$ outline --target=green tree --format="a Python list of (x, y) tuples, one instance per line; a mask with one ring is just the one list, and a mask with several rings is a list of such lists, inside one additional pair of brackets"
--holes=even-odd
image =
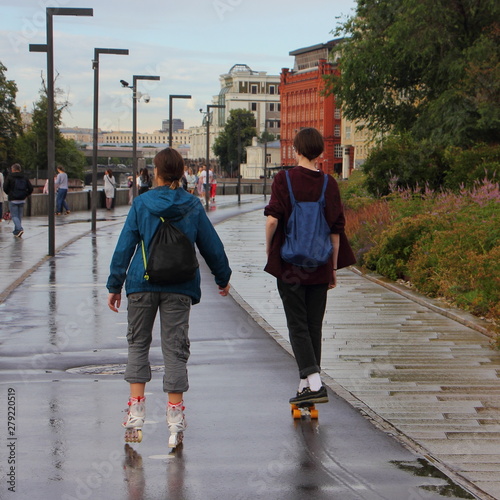
[(18, 136), (22, 134), (21, 118), (19, 110), (16, 105), (17, 85), (13, 80), (7, 80), (6, 75), (7, 68), (0, 62), (0, 162), (7, 164), (13, 163), (15, 159), (15, 142)]
[[(39, 100), (33, 105), (32, 123), (28, 131), (16, 142), (16, 155), (27, 170), (48, 170), (47, 155), (47, 113), (48, 107), (47, 88), (42, 78), (42, 87), (39, 94)], [(86, 163), (85, 157), (78, 147), (75, 141), (66, 139), (60, 134), (60, 127), (62, 123), (62, 113), (69, 106), (69, 102), (63, 96), (61, 89), (55, 88), (54, 117), (55, 162), (64, 166), (69, 177), (78, 178), (83, 178), (83, 173)]]
[(258, 142), (262, 144), (269, 142), (275, 141), (276, 137), (275, 135), (271, 133), (266, 130), (264, 130), (261, 135), (257, 139)]
[(232, 166), (237, 164), (238, 156), (238, 145), (240, 145), (241, 151), (241, 163), (246, 162), (246, 154), (245, 147), (251, 145), (252, 138), (256, 136), (255, 118), (252, 112), (242, 109), (234, 109), (230, 111), (230, 115), (223, 130), (216, 139), (213, 148), (214, 154), (219, 157), (222, 168), (231, 175), (232, 171)]
[(339, 74), (327, 77), (329, 91), (335, 93), (346, 118), (363, 122), (374, 132), (411, 132), (416, 139), (426, 138), (442, 145), (468, 146), (479, 140), (486, 143), (494, 142), (500, 134), (500, 87), (499, 68), (500, 52), (499, 35), (500, 3), (496, 0), (358, 0), (356, 14), (336, 29), (336, 34), (346, 36), (336, 48), (339, 55)]

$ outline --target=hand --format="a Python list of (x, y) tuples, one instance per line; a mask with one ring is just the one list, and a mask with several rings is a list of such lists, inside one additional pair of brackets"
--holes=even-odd
[(332, 278), (328, 286), (328, 290), (330, 290), (336, 287), (337, 285), (337, 277), (336, 275), (337, 273), (334, 269), (332, 276)]
[(219, 294), (222, 296), (227, 296), (229, 292), (230, 286), (229, 282), (225, 287), (223, 287), (219, 286)]
[(121, 303), (121, 293), (109, 293), (108, 295), (108, 299), (107, 303), (109, 308), (113, 311), (118, 313), (118, 308), (120, 307)]

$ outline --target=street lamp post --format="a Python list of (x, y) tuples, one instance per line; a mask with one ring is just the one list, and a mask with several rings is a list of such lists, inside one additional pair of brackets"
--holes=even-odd
[(53, 16), (57, 15), (62, 16), (93, 16), (93, 8), (72, 8), (46, 7), (46, 33), (47, 41), (45, 45), (39, 44), (29, 44), (29, 52), (47, 52), (47, 155), (49, 198), (48, 221), (48, 256), (55, 256), (55, 215), (54, 211), (55, 193), (54, 184), (55, 162), (55, 141), (54, 118), (54, 71)]
[(210, 143), (210, 108), (225, 108), (225, 106), (223, 105), (208, 104), (205, 116), (206, 122), (206, 172), (205, 189), (206, 209), (208, 212), (209, 208), (209, 204), (210, 194), (209, 190), (210, 186), (209, 181), (209, 165)]
[(172, 123), (173, 117), (173, 100), (176, 99), (191, 99), (191, 95), (169, 95), (169, 130), (168, 143), (170, 148), (171, 148), (173, 143), (172, 136), (173, 127)]
[(128, 82), (121, 80), (122, 86), (132, 89), (133, 109), (133, 132), (132, 130), (133, 138), (133, 187), (132, 185), (133, 193), (133, 198), (137, 197), (137, 101), (143, 95), (137, 92), (137, 80), (152, 80), (156, 81), (160, 80), (160, 76), (140, 75), (133, 75), (133, 85), (129, 86)]
[(266, 200), (267, 180), (267, 127), (267, 108), (266, 110), (266, 116), (264, 126), (264, 175), (263, 188), (264, 200)]
[(238, 177), (237, 185), (238, 197), (238, 206), (241, 202), (241, 123), (240, 121), (241, 115), (237, 115), (237, 132), (238, 136), (237, 147), (237, 155), (238, 169), (237, 173)]
[(94, 71), (94, 95), (93, 118), (93, 157), (92, 180), (92, 188), (91, 207), (92, 211), (91, 224), (91, 228), (92, 232), (96, 232), (97, 194), (97, 167), (98, 145), (98, 109), (99, 87), (99, 55), (102, 54), (129, 55), (129, 50), (127, 49), (94, 48), (94, 58), (92, 62), (92, 67)]

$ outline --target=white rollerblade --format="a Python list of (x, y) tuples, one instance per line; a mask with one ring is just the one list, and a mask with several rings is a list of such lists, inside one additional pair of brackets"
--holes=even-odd
[(140, 443), (142, 440), (142, 428), (144, 424), (145, 416), (145, 397), (139, 397), (137, 398), (129, 398), (127, 413), (127, 417), (124, 423), (122, 424), (125, 429), (125, 442), (135, 442)]
[(166, 418), (170, 434), (168, 443), (170, 448), (174, 448), (182, 442), (183, 438), (183, 431), (186, 429), (187, 425), (184, 413), (185, 408), (182, 403), (173, 406), (169, 404), (167, 407)]

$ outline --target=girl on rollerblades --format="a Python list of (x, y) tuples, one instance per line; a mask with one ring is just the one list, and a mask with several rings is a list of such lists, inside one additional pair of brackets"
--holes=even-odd
[(107, 285), (108, 291), (108, 307), (116, 313), (121, 304), (122, 287), (126, 288), (128, 319), (128, 359), (124, 378), (131, 385), (127, 416), (123, 425), (126, 429), (125, 440), (129, 442), (141, 442), (145, 414), (145, 386), (151, 379), (149, 352), (154, 321), (159, 310), (161, 343), (164, 364), (163, 391), (168, 394), (166, 417), (170, 433), (169, 446), (173, 448), (181, 442), (186, 423), (184, 413), (183, 393), (188, 390), (187, 362), (190, 354), (188, 333), (190, 307), (200, 301), (201, 294), (199, 269), (194, 279), (181, 283), (166, 285), (149, 283), (146, 278), (141, 248), (143, 240), (147, 249), (161, 223), (160, 217), (169, 220), (195, 244), (211, 270), (222, 296), (228, 295), (231, 272), (223, 245), (197, 197), (182, 189), (180, 180), (184, 173), (184, 163), (180, 154), (172, 148), (165, 148), (154, 157), (154, 176), (157, 186), (134, 199), (112, 257)]

